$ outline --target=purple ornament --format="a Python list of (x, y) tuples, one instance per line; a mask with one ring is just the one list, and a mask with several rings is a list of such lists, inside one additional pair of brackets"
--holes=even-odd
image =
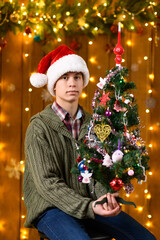
[(81, 175), (78, 177), (78, 181), (81, 182), (82, 182), (83, 178)]
[(105, 113), (106, 117), (110, 117), (112, 113), (110, 112), (112, 111), (107, 110)]

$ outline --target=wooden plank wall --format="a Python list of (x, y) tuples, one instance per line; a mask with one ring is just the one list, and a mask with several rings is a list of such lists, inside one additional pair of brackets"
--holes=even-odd
[[(24, 160), (24, 142), (25, 132), (29, 122), (30, 117), (45, 107), (48, 103), (43, 100), (41, 96), (43, 90), (32, 88), (32, 92), (27, 91), (31, 86), (29, 82), (29, 76), (31, 72), (35, 71), (39, 62), (44, 55), (43, 47), (41, 43), (34, 42), (33, 40), (23, 36), (21, 34), (16, 36), (9, 32), (6, 38), (8, 43), (6, 48), (3, 49), (0, 54), (0, 112), (1, 116), (0, 129), (0, 239), (11, 240), (16, 240), (26, 236), (26, 239), (34, 240), (38, 240), (37, 232), (34, 230), (29, 230), (23, 229), (23, 225), (26, 213), (22, 197), (23, 197), (22, 190), (23, 173), (20, 174), (20, 178), (16, 180), (16, 174), (20, 172), (18, 170), (19, 164), (23, 168), (23, 162), (19, 163)], [(160, 207), (160, 191), (158, 179), (159, 173), (159, 150), (160, 134), (159, 130), (160, 126), (160, 118), (159, 109), (160, 105), (159, 94), (160, 87), (159, 78), (159, 68), (160, 52), (159, 48), (155, 43), (155, 37), (160, 37), (160, 31), (157, 36), (155, 31), (150, 28), (146, 28), (142, 34), (130, 33), (126, 32), (122, 40), (123, 47), (126, 49), (123, 57), (126, 62), (122, 64), (129, 68), (129, 74), (128, 81), (133, 81), (137, 84), (137, 89), (134, 93), (138, 103), (140, 116), (142, 125), (142, 136), (148, 146), (151, 142), (153, 146), (149, 151), (151, 158), (150, 164), (153, 175), (148, 175), (148, 181), (142, 185), (135, 184), (135, 190), (130, 199), (134, 201), (139, 206), (143, 206), (143, 211), (141, 212), (131, 207), (122, 208), (123, 210), (130, 214), (144, 225), (149, 220), (146, 215), (151, 214), (152, 226), (148, 228), (158, 237), (160, 234), (160, 230), (158, 226)], [(91, 104), (96, 85), (100, 77), (105, 77), (105, 71), (115, 66), (114, 57), (114, 53), (106, 53), (105, 49), (107, 43), (111, 43), (116, 44), (116, 39), (111, 39), (107, 36), (98, 36), (93, 41), (93, 45), (88, 44), (89, 39), (85, 36), (79, 36), (77, 39), (81, 46), (77, 53), (85, 59), (88, 65), (91, 75), (95, 79), (84, 90), (88, 97), (80, 99), (80, 104), (87, 110), (91, 112)], [(151, 108), (150, 113), (146, 114), (146, 101), (150, 101)], [(73, 38), (67, 36), (63, 42), (69, 45)], [(146, 199), (145, 188), (151, 193), (152, 199)], [(148, 74), (155, 72), (155, 79), (151, 81)], [(60, 44), (53, 41), (53, 49)], [(147, 130), (152, 124), (155, 129), (152, 131)], [(91, 57), (95, 57), (95, 63), (90, 62)], [(153, 91), (151, 96), (148, 92), (151, 86)], [(128, 40), (131, 40), (131, 46), (126, 45)], [(12, 171), (7, 171), (5, 167), (11, 167)], [(8, 173), (13, 173), (14, 177), (10, 178)], [(153, 38), (153, 41), (148, 41), (149, 36)], [(144, 56), (148, 56), (148, 60), (144, 60)], [(20, 237), (20, 228), (22, 233)], [(29, 107), (29, 111), (25, 110)], [(127, 197), (123, 194), (126, 199)]]

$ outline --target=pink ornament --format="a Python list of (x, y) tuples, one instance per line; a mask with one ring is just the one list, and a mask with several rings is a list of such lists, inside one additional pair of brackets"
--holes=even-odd
[(112, 111), (107, 110), (105, 113), (106, 117), (110, 117), (112, 113), (110, 112)]
[(129, 176), (133, 176), (134, 174), (134, 170), (130, 169), (129, 171), (128, 169), (128, 174)]

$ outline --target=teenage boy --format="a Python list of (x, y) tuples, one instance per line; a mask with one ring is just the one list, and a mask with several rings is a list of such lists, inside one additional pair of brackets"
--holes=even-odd
[(78, 100), (84, 87), (88, 84), (89, 78), (89, 72), (86, 64), (84, 60), (65, 45), (62, 45), (50, 53), (42, 59), (38, 66), (38, 72), (33, 74), (30, 79), (32, 85), (36, 87), (41, 87), (46, 84), (51, 95), (55, 95), (56, 99), (53, 104), (48, 105), (44, 110), (31, 118), (30, 124), (27, 130), (25, 142), (25, 157), (24, 188), (24, 199), (27, 210), (27, 215), (25, 227), (30, 227), (34, 226), (40, 231), (46, 234), (52, 240), (88, 240), (90, 239), (84, 229), (84, 225), (87, 226), (87, 221), (100, 226), (104, 228), (107, 233), (119, 240), (155, 240), (155, 237), (137, 222), (125, 213), (121, 211), (121, 206), (117, 203), (115, 198), (118, 194), (107, 194), (108, 204), (98, 205), (94, 206), (95, 201), (103, 199), (105, 193), (98, 183), (95, 186), (95, 193), (91, 193), (89, 186), (78, 181), (76, 176), (70, 172), (75, 163), (77, 157), (76, 144), (84, 140), (87, 131), (87, 127), (91, 116), (82, 107), (78, 105)]

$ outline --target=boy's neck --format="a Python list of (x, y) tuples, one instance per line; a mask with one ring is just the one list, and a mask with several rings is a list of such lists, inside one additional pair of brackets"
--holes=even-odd
[(76, 116), (77, 111), (78, 107), (78, 101), (74, 102), (70, 103), (72, 102), (63, 102), (63, 103), (57, 99), (56, 100), (57, 104), (60, 106), (72, 116), (72, 118), (75, 118)]

